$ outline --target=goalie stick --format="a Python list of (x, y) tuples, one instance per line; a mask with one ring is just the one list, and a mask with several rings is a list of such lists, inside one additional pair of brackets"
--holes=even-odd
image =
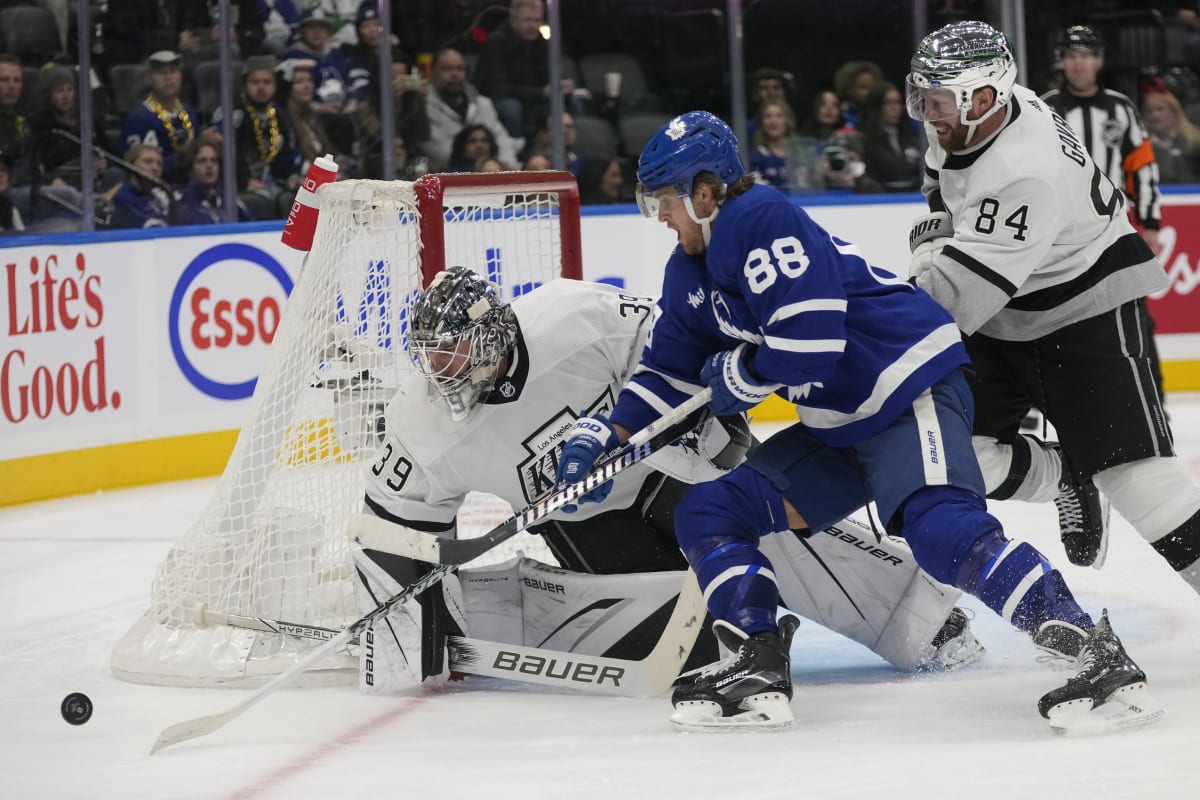
[(557, 487), (541, 499), (482, 536), (466, 539), (450, 539), (410, 529), (373, 515), (357, 514), (351, 517), (349, 533), (364, 548), (403, 554), (417, 560), (444, 565), (461, 565), (472, 560), (574, 500), (612, 479), (616, 475), (682, 435), (678, 427), (687, 417), (707, 404), (711, 398), (711, 388), (706, 388), (630, 437), (623, 449), (596, 464), (588, 475), (578, 483)]
[[(599, 464), (580, 482), (556, 489), (483, 536), (455, 542), (461, 546), (449, 554), (459, 560), (450, 561), (434, 558), (434, 563), (441, 561), (440, 565), (348, 626), (242, 701), (223, 712), (172, 724), (162, 731), (150, 751), (151, 756), (168, 746), (215, 732), (274, 692), (291, 684), (310, 668), (350, 643), (352, 639), (395, 606), (403, 603), (437, 583), (455, 566), (475, 558), (571, 501), (599, 486), (627, 467), (645, 458), (655, 449), (673, 441), (679, 434), (670, 429), (711, 400), (711, 389), (705, 389), (632, 436), (625, 448)], [(406, 529), (384, 522), (389, 527), (401, 532)]]
[[(451, 669), (469, 674), (572, 689), (588, 693), (643, 698), (659, 695), (671, 685), (691, 651), (699, 632), (705, 612), (703, 598), (693, 573), (687, 571), (672, 612), (654, 648), (641, 660), (621, 659), (515, 645), (461, 636), (448, 636)], [(199, 605), (193, 614), (197, 625), (221, 625), (329, 642), (343, 630), (211, 611)], [(354, 637), (347, 644), (359, 641)]]

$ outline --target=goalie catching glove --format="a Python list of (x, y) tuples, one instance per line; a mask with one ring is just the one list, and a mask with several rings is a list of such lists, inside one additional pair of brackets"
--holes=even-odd
[(909, 235), (909, 245), (912, 256), (910, 264), (910, 280), (915, 282), (932, 267), (935, 258), (942, 250), (947, 241), (953, 234), (953, 220), (947, 212), (937, 211), (917, 218), (914, 222)]

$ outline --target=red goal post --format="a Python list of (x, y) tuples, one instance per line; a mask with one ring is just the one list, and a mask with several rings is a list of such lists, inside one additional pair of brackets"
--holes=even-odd
[[(466, 201), (477, 204), (484, 198), (500, 201), (502, 209), (508, 209), (513, 214), (537, 218), (551, 212), (558, 217), (559, 229), (558, 242), (562, 277), (582, 279), (580, 200), (577, 183), (573, 175), (565, 171), (542, 171), (537, 172), (463, 173), (431, 174), (418, 179), (414, 184), (422, 232), (421, 268), (426, 286), (440, 269), (454, 265), (447, 261), (446, 228), (460, 216), (454, 213), (454, 202)], [(522, 203), (512, 202), (515, 197), (530, 198)]]

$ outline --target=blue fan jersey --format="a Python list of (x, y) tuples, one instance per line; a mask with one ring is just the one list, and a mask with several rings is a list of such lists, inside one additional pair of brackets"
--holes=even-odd
[(700, 389), (700, 371), (707, 356), (751, 342), (750, 366), (765, 382), (783, 384), (777, 393), (796, 405), (800, 421), (829, 446), (850, 446), (884, 429), (924, 391), (968, 359), (959, 331), (950, 315), (921, 290), (893, 274), (870, 264), (856, 247), (832, 236), (776, 189), (758, 185), (725, 203), (714, 225), (707, 253), (693, 258), (677, 247), (668, 262), (654, 328), (638, 369), (620, 396), (611, 420), (635, 432)]

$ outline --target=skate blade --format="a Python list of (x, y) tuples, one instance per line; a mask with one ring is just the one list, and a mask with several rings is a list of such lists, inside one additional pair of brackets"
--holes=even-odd
[(1120, 688), (1114, 692), (1102, 703), (1093, 706), (1091, 699), (1083, 699), (1062, 703), (1049, 710), (1048, 715), (1050, 726), (1057, 734), (1074, 736), (1106, 733), (1135, 728), (1151, 724), (1163, 718), (1167, 712), (1149, 692), (1145, 683), (1141, 682)]
[(1091, 566), (1098, 570), (1103, 567), (1106, 559), (1109, 540), (1111, 504), (1106, 497), (1101, 496), (1102, 512), (1102, 521), (1103, 531), (1098, 548), (1096, 557)]
[(779, 731), (791, 728), (794, 721), (789, 700), (784, 693), (765, 693), (747, 698), (742, 704), (745, 710), (729, 716), (723, 716), (720, 704), (710, 701), (684, 701), (676, 706), (669, 720), (680, 731), (704, 732), (733, 731)]

